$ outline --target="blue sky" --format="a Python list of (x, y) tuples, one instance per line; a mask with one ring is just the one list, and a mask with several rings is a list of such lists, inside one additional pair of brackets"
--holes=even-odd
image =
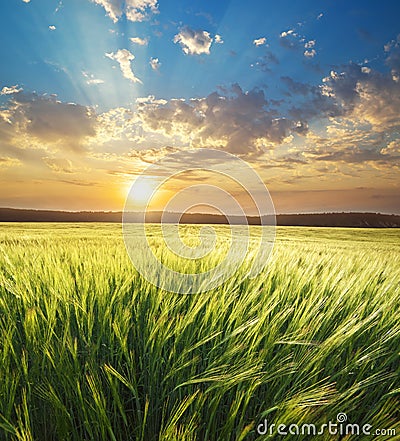
[[(350, 62), (360, 63), (371, 59), (369, 65), (385, 70), (383, 45), (396, 36), (400, 6), (399, 2), (367, 2), (330, 1), (322, 3), (318, 1), (297, 2), (289, 1), (272, 2), (266, 1), (253, 1), (245, 4), (239, 1), (222, 1), (162, 2), (149, 20), (138, 22), (128, 21), (124, 15), (115, 24), (101, 6), (89, 1), (75, 0), (60, 2), (46, 0), (25, 2), (21, 0), (1, 3), (0, 34), (3, 42), (1, 77), (4, 84), (18, 83), (28, 90), (44, 93), (56, 93), (62, 100), (77, 102), (84, 105), (100, 105), (103, 110), (120, 105), (128, 105), (140, 96), (154, 95), (161, 98), (204, 96), (222, 85), (228, 86), (237, 82), (245, 89), (265, 86), (278, 100), (282, 93), (281, 76), (293, 76), (298, 81), (318, 83), (323, 75), (336, 66)], [(207, 30), (211, 36), (221, 35), (224, 44), (212, 43), (209, 55), (187, 56), (173, 40), (183, 25), (195, 30)], [(143, 84), (133, 88), (128, 80), (121, 80), (120, 73), (104, 54), (127, 48), (135, 57), (131, 67), (139, 78), (143, 78)], [(294, 50), (282, 46), (280, 34), (293, 28), (300, 38), (292, 38), (295, 45), (302, 38), (315, 41), (316, 56), (308, 59), (303, 55), (303, 44)], [(81, 72), (87, 72), (104, 81), (103, 85), (89, 85)], [(149, 63), (151, 57), (160, 59), (160, 72), (153, 71)], [(258, 65), (269, 52), (276, 56), (277, 62), (265, 61), (265, 68)], [(133, 36), (148, 40), (148, 45), (142, 46), (129, 41)], [(253, 40), (266, 37), (266, 46), (254, 46)], [(56, 30), (50, 30), (48, 26), (55, 26)]]
[[(0, 156), (10, 190), (0, 200), (0, 205), (57, 208), (120, 208), (123, 193), (115, 188), (126, 187), (143, 164), (164, 154), (166, 149), (217, 147), (244, 157), (265, 174), (280, 211), (363, 210), (398, 212), (399, 123), (396, 119), (399, 92), (400, 40), (400, 3), (396, 1), (255, 1), (71, 0), (17, 0), (0, 3), (1, 64), (0, 73), (1, 106)], [(215, 109), (214, 100), (225, 100), (217, 124), (210, 120), (206, 110)], [(94, 199), (91, 193), (102, 188), (113, 175), (114, 192)], [(382, 101), (372, 115), (369, 109), (377, 97)], [(79, 202), (66, 196), (77, 191), (82, 195)], [(35, 192), (25, 191), (27, 182), (35, 182)], [(326, 204), (325, 192), (330, 192), (332, 204)], [(54, 194), (48, 194), (49, 184), (57, 188)]]

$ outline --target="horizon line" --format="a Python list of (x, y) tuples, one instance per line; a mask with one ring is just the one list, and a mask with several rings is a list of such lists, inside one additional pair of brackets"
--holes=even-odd
[[(282, 213), (264, 214), (245, 214), (245, 218), (258, 218), (268, 216), (291, 216), (314, 215), (326, 215), (349, 214), (367, 214), (393, 216), (400, 216), (400, 213), (373, 211), (317, 211)], [(0, 207), (0, 210), (30, 211), (39, 212), (63, 213), (74, 214), (86, 213), (97, 214), (123, 214), (125, 210), (70, 210), (62, 209), (40, 208), (27, 208), (5, 207)], [(166, 213), (185, 215), (196, 215), (219, 216), (227, 216), (223, 213), (199, 212), (166, 211)], [(164, 213), (164, 210), (149, 210), (145, 214)], [(139, 210), (137, 211), (129, 211), (125, 213), (133, 213), (137, 214), (144, 213)], [(241, 217), (244, 215), (238, 214), (228, 214), (231, 216)]]

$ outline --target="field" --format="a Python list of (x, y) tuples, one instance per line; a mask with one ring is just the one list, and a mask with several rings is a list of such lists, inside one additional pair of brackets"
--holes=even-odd
[[(132, 440), (211, 441), (269, 439), (284, 439), (275, 433), (268, 438), (257, 435), (257, 426), (266, 420), (269, 424), (336, 423), (337, 414), (346, 413), (349, 423), (370, 424), (372, 433), (378, 429), (396, 429), (398, 434), (382, 435), (379, 439), (400, 439), (400, 319), (400, 230), (343, 229), (282, 227), (278, 229), (272, 257), (264, 272), (256, 278), (242, 280), (240, 272), (219, 287), (207, 293), (192, 295), (171, 294), (154, 287), (134, 270), (125, 249), (119, 224), (0, 224), (0, 440)], [(317, 439), (376, 439), (375, 435), (344, 436), (325, 433)], [(184, 226), (184, 233), (188, 238), (195, 237), (196, 226)], [(310, 440), (312, 436), (288, 435), (285, 439)], [(227, 226), (217, 226), (218, 234), (225, 235)]]

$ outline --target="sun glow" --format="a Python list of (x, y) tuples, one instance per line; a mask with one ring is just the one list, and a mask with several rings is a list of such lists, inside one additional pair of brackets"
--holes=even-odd
[(149, 203), (152, 198), (153, 193), (156, 189), (156, 185), (154, 181), (149, 179), (140, 179), (140, 182), (136, 183), (133, 188), (130, 194), (131, 201), (138, 204), (143, 205)]
[(148, 209), (153, 210), (160, 209), (166, 196), (165, 191), (162, 187), (160, 178), (152, 176), (151, 177), (143, 176), (139, 176), (136, 180), (130, 183), (127, 193), (129, 204), (133, 209), (141, 209), (139, 210)]

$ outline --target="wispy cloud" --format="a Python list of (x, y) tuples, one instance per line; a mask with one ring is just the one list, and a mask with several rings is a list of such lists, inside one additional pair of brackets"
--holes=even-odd
[(256, 46), (261, 46), (265, 45), (267, 40), (266, 37), (261, 37), (257, 39), (255, 39), (253, 40), (253, 44)]
[(21, 165), (21, 163), (18, 159), (9, 157), (0, 157), (0, 168), (8, 168)]
[(63, 6), (63, 0), (60, 0), (54, 12), (55, 14), (58, 13)]
[(304, 56), (307, 58), (313, 58), (316, 54), (316, 50), (314, 49), (310, 49), (312, 50), (308, 50), (304, 51)]
[(280, 35), (280, 38), (285, 38), (291, 35), (295, 37), (299, 34), (295, 33), (295, 32), (296, 31), (294, 29), (290, 29), (286, 31), (282, 31)]
[(128, 79), (134, 83), (138, 83), (142, 84), (142, 81), (136, 76), (132, 70), (131, 66), (131, 62), (136, 58), (129, 50), (125, 49), (121, 49), (114, 53), (107, 53), (105, 54), (109, 59), (117, 61), (120, 67), (122, 73), (124, 77)]
[(151, 58), (149, 63), (151, 67), (154, 71), (159, 71), (161, 64), (158, 58)]
[(5, 86), (1, 89), (0, 94), (1, 95), (9, 95), (21, 92), (23, 89), (17, 85), (16, 85), (9, 87)]
[(267, 51), (263, 56), (258, 57), (257, 61), (251, 64), (250, 66), (254, 68), (256, 68), (263, 72), (270, 72), (272, 67), (272, 65), (276, 65), (280, 64), (278, 59), (271, 51)]
[(83, 70), (82, 74), (86, 79), (86, 83), (89, 85), (96, 85), (103, 84), (104, 82), (104, 80), (97, 78), (94, 75), (84, 71)]
[(140, 97), (136, 99), (136, 103), (141, 104), (149, 104), (160, 105), (164, 105), (168, 103), (169, 102), (163, 99), (155, 99), (157, 98), (153, 95), (150, 95), (146, 97)]
[(133, 37), (129, 40), (134, 44), (136, 44), (142, 46), (146, 46), (148, 44), (148, 40), (147, 38)]
[(52, 170), (57, 173), (66, 173), (70, 174), (73, 173), (73, 170), (71, 161), (65, 158), (55, 158), (45, 157), (43, 160), (48, 167)]

